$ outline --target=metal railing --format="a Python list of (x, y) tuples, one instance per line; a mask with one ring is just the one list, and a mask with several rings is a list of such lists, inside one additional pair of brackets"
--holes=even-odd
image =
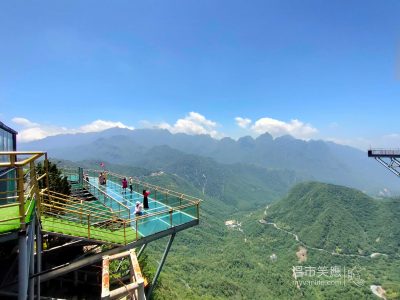
[(91, 183), (84, 178), (83, 177), (80, 184), (79, 181), (79, 175), (76, 169), (70, 169), (64, 168), (61, 170), (63, 175), (67, 177), (71, 181), (77, 181), (73, 186), (74, 189), (80, 188), (84, 188), (93, 196), (99, 201), (112, 210), (112, 212), (119, 216), (121, 218), (125, 218), (130, 219), (130, 208), (115, 198)]
[[(3, 160), (0, 164), (0, 210), (4, 211), (13, 207), (18, 207), (18, 213), (5, 214), (8, 216), (0, 219), (0, 225), (8, 225), (11, 223), (19, 222), (18, 226), (21, 230), (25, 229), (27, 216), (31, 214), (35, 205), (40, 206), (40, 195), (39, 182), (43, 181), (44, 191), (49, 186), (48, 165), (47, 153), (43, 152), (21, 151), (11, 151), (9, 152), (0, 152), (0, 156)], [(38, 160), (44, 158), (44, 173), (39, 176), (36, 171), (35, 164)]]
[[(147, 212), (143, 215), (139, 216), (125, 216), (119, 213), (128, 208), (122, 203), (109, 195), (100, 188), (97, 187), (85, 179), (83, 179), (83, 186), (91, 192), (96, 198), (105, 196), (106, 198), (100, 201), (111, 209), (115, 203), (124, 208), (113, 212), (112, 217), (105, 216), (104, 220), (99, 220), (99, 216), (94, 214), (89, 210), (84, 210), (78, 211), (62, 205), (53, 201), (53, 205), (46, 205), (46, 214), (75, 223), (77, 227), (75, 234), (85, 237), (105, 241), (117, 241), (121, 244), (126, 244), (134, 241), (140, 238), (187, 222), (195, 219), (199, 219), (199, 209), (200, 199), (179, 193), (134, 179), (132, 183), (134, 191), (141, 194), (142, 190), (152, 189), (152, 200), (156, 201), (155, 205), (159, 205), (158, 211), (152, 212)], [(107, 180), (106, 187), (112, 187), (116, 190), (121, 189), (120, 195), (124, 197), (121, 184), (119, 184), (122, 178), (127, 177), (116, 173), (107, 172)], [(77, 182), (81, 181), (77, 170), (63, 170), (63, 174)], [(103, 170), (85, 170), (85, 174), (95, 178)], [(61, 232), (66, 231), (61, 219), (59, 224), (53, 224), (54, 230)]]
[[(176, 207), (136, 217), (132, 219), (126, 219), (116, 218), (114, 214), (109, 215), (101, 212), (95, 212), (88, 208), (79, 209), (79, 206), (71, 207), (71, 200), (61, 197), (52, 195), (50, 204), (43, 200), (42, 209), (42, 215), (53, 217), (52, 231), (107, 242), (112, 242), (118, 244), (126, 244), (137, 240), (143, 237), (187, 222), (188, 218), (179, 221), (180, 214), (184, 214), (190, 216), (190, 220), (197, 219), (199, 214), (199, 203), (191, 203)], [(150, 222), (159, 221), (161, 218), (167, 227), (156, 227), (143, 234), (143, 230), (148, 229)], [(45, 197), (50, 194), (45, 191), (43, 194)], [(68, 230), (67, 226), (71, 226)]]
[[(5, 157), (4, 161), (0, 163), (0, 210), (16, 206), (18, 212), (9, 217), (0, 217), (0, 226), (13, 222), (22, 230), (26, 227), (27, 218), (32, 212), (36, 204), (38, 214), (45, 223), (47, 217), (51, 226), (49, 231), (119, 244), (126, 244), (140, 238), (199, 218), (199, 207), (200, 199), (195, 198), (134, 179), (133, 183), (135, 191), (139, 193), (143, 189), (151, 189), (153, 199), (162, 204), (157, 212), (148, 212), (144, 215), (131, 217), (130, 208), (91, 183), (83, 179), (82, 186), (105, 205), (97, 207), (79, 197), (65, 195), (49, 190), (49, 164), (46, 152), (0, 152), (0, 156)], [(108, 184), (118, 185), (118, 183), (123, 176), (115, 173), (108, 173), (109, 179)], [(44, 170), (42, 175), (38, 174), (35, 165), (40, 159), (44, 159)], [(98, 170), (90, 170), (95, 174)]]
[(113, 197), (100, 189), (91, 183), (84, 179), (83, 180), (83, 187), (87, 190), (101, 202), (106, 206), (108, 207), (116, 214), (121, 218), (125, 218), (130, 219), (131, 217), (130, 212), (130, 208)]
[[(139, 180), (139, 179), (132, 177), (132, 183), (133, 191), (137, 193), (142, 194), (143, 190), (151, 190), (151, 198), (167, 206), (175, 207), (190, 203), (195, 204), (200, 203), (201, 199), (161, 187), (145, 182)], [(106, 170), (107, 178), (107, 185), (112, 185), (121, 187), (121, 191), (122, 189), (121, 182), (123, 178), (129, 179), (131, 177), (107, 171)], [(98, 173), (105, 172), (102, 170), (94, 170), (90, 169), (85, 171), (92, 177), (97, 177)], [(129, 185), (128, 188), (129, 191)]]
[(400, 149), (390, 149), (377, 148), (373, 149), (369, 149), (368, 152), (368, 156), (372, 157), (379, 156), (396, 157), (400, 157)]

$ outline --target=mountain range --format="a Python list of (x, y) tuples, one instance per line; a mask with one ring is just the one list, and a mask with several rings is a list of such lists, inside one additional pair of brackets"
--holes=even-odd
[[(373, 194), (384, 188), (397, 188), (398, 179), (357, 149), (322, 141), (301, 141), (288, 136), (274, 139), (267, 133), (257, 138), (245, 137), (236, 141), (228, 138), (216, 140), (206, 136), (193, 136), (182, 134), (172, 134), (164, 130), (134, 130), (112, 129), (100, 133), (57, 136), (23, 145), (23, 149), (46, 150), (57, 164), (75, 167), (98, 168), (100, 162), (105, 162), (107, 169), (125, 175), (134, 175), (147, 182), (192, 195), (203, 199), (201, 206), (201, 225), (177, 235), (155, 295), (155, 299), (373, 299), (369, 284), (382, 285), (387, 292), (387, 299), (398, 299), (400, 287), (398, 251), (400, 236), (397, 220), (400, 216), (398, 199), (376, 199), (358, 190), (337, 185), (338, 183), (362, 189)], [(367, 282), (363, 288), (355, 286), (303, 286), (299, 289), (293, 284), (292, 267), (303, 264), (307, 266), (341, 266), (349, 268), (359, 265), (365, 269), (362, 276)], [(155, 265), (166, 241), (159, 240), (146, 247), (147, 263)], [(307, 261), (303, 263), (298, 261), (299, 246), (307, 248)], [(238, 228), (231, 229), (224, 225), (226, 220), (237, 220)], [(374, 252), (388, 254), (372, 258)], [(267, 222), (273, 222), (283, 230), (279, 230)], [(287, 231), (297, 235), (298, 241)], [(271, 255), (275, 255), (277, 260), (271, 260)]]
[[(132, 165), (155, 170), (163, 170), (171, 172), (189, 172), (190, 167), (195, 172), (200, 172), (198, 178), (193, 178), (200, 186), (204, 180), (219, 180), (211, 177), (215, 170), (223, 173), (227, 168), (239, 175), (244, 172), (258, 174), (261, 169), (289, 174), (290, 180), (289, 186), (300, 181), (313, 180), (356, 188), (375, 195), (386, 189), (396, 194), (400, 192), (400, 186), (397, 179), (378, 164), (368, 157), (366, 153), (354, 148), (320, 140), (313, 140), (307, 141), (296, 139), (288, 135), (280, 137), (274, 139), (270, 134), (265, 133), (255, 138), (247, 136), (240, 138), (236, 141), (230, 138), (225, 138), (218, 140), (206, 135), (189, 135), (181, 133), (173, 134), (166, 130), (158, 129), (139, 129), (133, 130), (117, 128), (113, 128), (102, 132), (59, 135), (20, 145), (21, 150), (44, 150), (49, 152), (50, 157), (54, 157), (76, 161), (88, 159), (106, 161), (111, 163)], [(186, 165), (188, 161), (195, 164), (191, 167)], [(264, 173), (257, 177), (263, 180)], [(206, 173), (209, 168), (211, 173)]]

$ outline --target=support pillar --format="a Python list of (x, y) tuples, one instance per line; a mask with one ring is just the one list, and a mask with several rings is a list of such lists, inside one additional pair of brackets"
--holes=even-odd
[[(39, 221), (37, 221), (36, 224), (36, 273), (40, 273), (42, 270), (42, 234)], [(37, 276), (36, 279), (37, 288), (36, 295), (37, 295), (37, 299), (40, 299), (41, 292), (40, 285), (40, 276)]]
[(18, 244), (19, 242), (18, 271), (18, 300), (24, 300), (27, 298), (28, 286), (28, 268), (27, 245), (27, 240), (26, 231), (24, 230), (19, 232), (19, 239)]
[(145, 244), (143, 244), (139, 251), (137, 255), (137, 258), (139, 258), (143, 252), (147, 245), (147, 243)]
[(161, 260), (158, 267), (155, 275), (152, 282), (150, 287), (146, 296), (146, 299), (151, 299), (152, 292), (157, 282), (159, 276), (168, 254), (176, 233), (172, 233), (168, 242)]
[(36, 225), (36, 217), (34, 216), (31, 224), (29, 227), (28, 243), (29, 247), (28, 246), (29, 263), (29, 299), (33, 300), (34, 298), (34, 284), (35, 280), (32, 276), (32, 279), (31, 277), (34, 273), (34, 236)]
[(79, 184), (80, 184), (82, 185), (84, 181), (83, 178), (83, 168), (79, 167), (78, 168), (78, 180)]

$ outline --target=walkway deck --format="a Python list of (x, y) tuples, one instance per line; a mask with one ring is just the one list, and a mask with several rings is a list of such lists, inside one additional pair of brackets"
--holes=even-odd
[[(7, 220), (9, 221), (0, 222), (0, 234), (2, 234), (14, 231), (20, 229), (19, 207), (17, 204), (14, 206), (0, 206), (0, 220)], [(28, 199), (25, 203), (25, 212), (26, 210), (25, 223), (29, 223), (33, 214), (35, 205)]]
[[(2, 179), (2, 181), (19, 180), (18, 189), (18, 194), (25, 197), (15, 196), (15, 204), (0, 205), (0, 234), (8, 234), (25, 228), (25, 224), (30, 222), (37, 206), (43, 231), (54, 234), (88, 239), (106, 243), (126, 245), (139, 240), (165, 231), (178, 230), (198, 224), (200, 200), (192, 197), (135, 180), (133, 191), (123, 191), (121, 184), (121, 174), (108, 173), (107, 185), (98, 185), (98, 171), (90, 171), (89, 180), (78, 180), (78, 169), (66, 174), (70, 180), (74, 181), (73, 188), (80, 188), (85, 192), (81, 195), (89, 195), (93, 201), (86, 201), (85, 197), (63, 195), (47, 189), (39, 189), (37, 184), (38, 180), (48, 180), (47, 173), (39, 176), (36, 174), (33, 161), (44, 153), (40, 153), (25, 161), (13, 163), (18, 166), (18, 171), (14, 178)], [(135, 216), (135, 205), (137, 201), (143, 202), (142, 189), (151, 190), (148, 200), (149, 208), (143, 210), (143, 215)], [(20, 167), (29, 163), (30, 169)], [(3, 165), (8, 166), (14, 160), (10, 159), (9, 163)], [(25, 216), (20, 216), (22, 210)]]
[[(129, 187), (125, 193), (119, 181), (119, 174), (110, 175), (106, 185), (98, 185), (98, 177), (90, 176), (88, 181), (84, 181), (81, 187), (85, 188), (97, 195), (96, 206), (97, 211), (92, 211), (87, 205), (94, 202), (84, 201), (83, 214), (81, 209), (82, 201), (67, 205), (67, 210), (63, 205), (63, 201), (59, 201), (56, 206), (45, 204), (47, 209), (43, 211), (42, 219), (43, 231), (51, 232), (69, 236), (76, 236), (99, 241), (125, 245), (144, 237), (150, 236), (186, 223), (193, 223), (198, 224), (198, 217), (199, 201), (193, 201), (185, 198), (185, 195), (171, 193), (168, 198), (167, 191), (162, 195), (159, 190), (154, 191), (154, 197), (148, 196), (149, 209), (143, 209), (143, 216), (135, 216), (134, 209), (136, 201), (143, 202), (143, 195), (136, 190), (143, 187), (137, 183), (136, 189), (130, 192)], [(77, 175), (68, 175), (70, 180), (77, 180)], [(103, 210), (99, 212), (99, 206), (103, 206)], [(104, 213), (104, 208), (110, 209)]]

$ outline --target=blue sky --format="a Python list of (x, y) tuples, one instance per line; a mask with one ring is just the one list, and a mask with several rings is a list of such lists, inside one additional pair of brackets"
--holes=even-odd
[(400, 98), (400, 2), (396, 1), (189, 1), (164, 1), (42, 1), (34, 2), (1, 1), (0, 9), (0, 120), (20, 132), (20, 140), (24, 141), (64, 132), (84, 132), (100, 130), (115, 125), (133, 128), (152, 127), (167, 128), (173, 132), (207, 133), (216, 137), (229, 136), (236, 138), (247, 134), (255, 136), (266, 130), (277, 136), (288, 133), (303, 139), (327, 139), (359, 147), (399, 147), (398, 105)]

